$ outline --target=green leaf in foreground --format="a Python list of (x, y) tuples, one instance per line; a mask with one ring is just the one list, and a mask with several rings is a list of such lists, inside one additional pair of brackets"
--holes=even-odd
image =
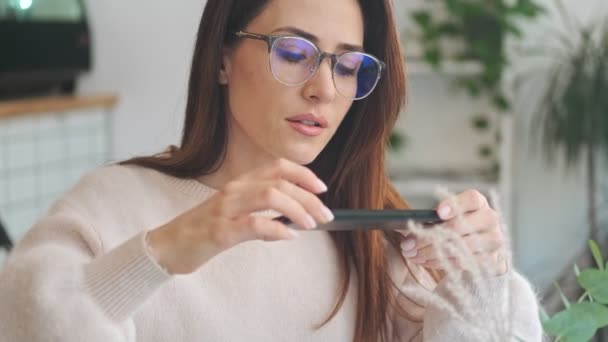
[(608, 309), (602, 305), (597, 303), (584, 302), (573, 304), (567, 309), (557, 314), (547, 321), (543, 323), (544, 328), (546, 332), (554, 336), (559, 336), (561, 341), (587, 341), (594, 336), (598, 328), (608, 325)]
[(595, 269), (587, 269), (583, 270), (577, 278), (578, 282), (590, 295), (595, 301), (604, 304), (608, 304), (608, 272)]
[(569, 301), (563, 292), (561, 288), (557, 282), (555, 282), (554, 285), (558, 291), (559, 294), (561, 298), (562, 302), (566, 308), (566, 309), (570, 308), (570, 303)]
[(598, 245), (595, 241), (591, 240), (588, 243), (593, 256), (597, 265), (600, 270), (604, 270), (604, 263), (602, 254)]

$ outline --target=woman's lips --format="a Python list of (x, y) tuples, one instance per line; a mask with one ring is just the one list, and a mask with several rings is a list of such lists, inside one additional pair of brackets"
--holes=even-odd
[(311, 137), (319, 136), (323, 132), (324, 128), (322, 127), (305, 124), (299, 121), (288, 121), (288, 122), (292, 128), (301, 134), (306, 136)]
[(293, 122), (309, 121), (314, 123), (322, 128), (326, 128), (328, 127), (328, 123), (326, 119), (322, 116), (320, 115), (316, 115), (312, 113), (303, 113), (305, 114), (300, 114), (287, 118), (288, 121)]
[(322, 116), (318, 116), (312, 113), (303, 113), (287, 118), (287, 120), (292, 128), (301, 134), (309, 137), (313, 137), (318, 136), (322, 133), (324, 129), (328, 127), (328, 123), (326, 119)]
[(287, 119), (291, 127), (299, 133), (308, 137), (315, 137), (323, 133), (323, 130), (327, 128), (328, 124), (326, 119), (322, 116), (318, 116), (311, 113), (306, 113), (295, 115)]

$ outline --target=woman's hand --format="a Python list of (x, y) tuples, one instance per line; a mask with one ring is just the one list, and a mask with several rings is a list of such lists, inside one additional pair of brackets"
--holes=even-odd
[(300, 226), (311, 229), (316, 227), (317, 223), (325, 223), (334, 219), (331, 212), (316, 195), (327, 191), (326, 185), (308, 168), (286, 160), (277, 160), (270, 165), (253, 171), (229, 182), (208, 200), (180, 215), (168, 223), (150, 232), (148, 236), (149, 249), (160, 265), (173, 274), (184, 274), (193, 272), (210, 259), (223, 251), (248, 240), (262, 240), (266, 241), (287, 240), (295, 238), (297, 233), (279, 222), (270, 218), (250, 215), (257, 211), (272, 209), (284, 215)]
[[(490, 207), (486, 198), (479, 192), (475, 190), (468, 190), (453, 197), (442, 201), (437, 207), (437, 211), (441, 219), (445, 221), (443, 226), (452, 230), (463, 238), (465, 244), (478, 261), (484, 263), (492, 274), (499, 275), (506, 273), (508, 269), (506, 261), (503, 257), (505, 253), (505, 241), (498, 213)], [(404, 257), (415, 263), (427, 268), (441, 270), (440, 264), (437, 253), (431, 242), (411, 235), (408, 231), (403, 231), (406, 239), (401, 246)], [(455, 267), (461, 267), (457, 258), (446, 253), (447, 260)], [(457, 212), (459, 210), (461, 215)]]

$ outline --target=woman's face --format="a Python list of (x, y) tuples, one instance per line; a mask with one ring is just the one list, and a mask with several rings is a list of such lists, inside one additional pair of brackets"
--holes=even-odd
[[(270, 70), (268, 47), (265, 41), (250, 39), (241, 39), (233, 49), (226, 51), (220, 83), (227, 84), (230, 130), (229, 141), (238, 149), (249, 154), (248, 158), (285, 158), (304, 165), (313, 161), (323, 149), (332, 137), (348, 111), (353, 101), (342, 96), (336, 91), (333, 80), (330, 59), (325, 59), (311, 78), (301, 85), (287, 86), (276, 80)], [(362, 14), (357, 0), (272, 0), (262, 13), (249, 24), (243, 31), (257, 34), (274, 35), (286, 34), (300, 36), (306, 35), (321, 51), (338, 54), (348, 51), (354, 46), (362, 49), (364, 32)], [(324, 122), (321, 127), (310, 127), (308, 122), (295, 122), (307, 113)]]

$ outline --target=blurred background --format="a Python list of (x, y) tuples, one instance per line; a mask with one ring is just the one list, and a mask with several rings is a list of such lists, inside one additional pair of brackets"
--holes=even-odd
[[(395, 0), (395, 13), (400, 29), (409, 82), (408, 103), (393, 133), (387, 157), (390, 175), (402, 195), (416, 208), (434, 206), (438, 185), (455, 192), (474, 187), (492, 197), (492, 204), (501, 210), (510, 234), (515, 266), (535, 284), (549, 316), (565, 308), (563, 296), (573, 302), (588, 291), (581, 284), (579, 271), (587, 267), (603, 271), (606, 266), (589, 252), (588, 241), (593, 238), (605, 252), (605, 235), (608, 219), (608, 0)], [(11, 246), (48, 207), (50, 203), (88, 171), (103, 164), (139, 155), (157, 152), (178, 141), (182, 125), (189, 68), (196, 30), (206, 1), (184, 0), (177, 2), (46, 0), (0, 0), (0, 223), (0, 263)], [(602, 272), (600, 278), (608, 288), (608, 276)]]

